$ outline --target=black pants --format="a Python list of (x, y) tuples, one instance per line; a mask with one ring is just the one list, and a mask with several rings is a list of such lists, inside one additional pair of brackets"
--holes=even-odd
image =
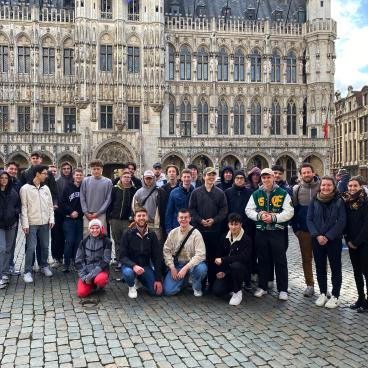
[(226, 274), (224, 278), (220, 279), (216, 278), (214, 282), (212, 292), (217, 296), (222, 296), (226, 295), (231, 291), (235, 293), (241, 290), (242, 284), (244, 280), (244, 277), (246, 273), (246, 266), (239, 262), (233, 262), (229, 267), (229, 269), (225, 271)]
[(341, 238), (333, 241), (329, 241), (323, 246), (319, 244), (316, 238), (312, 238), (313, 254), (315, 262), (317, 276), (317, 280), (319, 285), (320, 293), (327, 294), (327, 258), (328, 258), (331, 270), (331, 279), (333, 288), (332, 291), (332, 295), (339, 299), (342, 282), (342, 266), (341, 257), (342, 247), (342, 243)]
[(64, 220), (64, 216), (61, 212), (55, 211), (55, 224), (51, 231), (51, 250), (52, 256), (54, 260), (62, 261), (63, 260), (65, 241), (63, 227)]
[(208, 278), (209, 288), (211, 289), (216, 278), (216, 270), (217, 266), (215, 265), (214, 261), (216, 257), (216, 252), (218, 244), (221, 240), (221, 231), (215, 231), (213, 232), (202, 232), (202, 236), (205, 244), (206, 250), (206, 259), (208, 270), (207, 274)]
[[(272, 252), (270, 252), (270, 256), (272, 260), (270, 264), (270, 270), (269, 281), (274, 281), (275, 267), (272, 257)], [(284, 231), (285, 249), (287, 251), (289, 243), (288, 231), (288, 227), (286, 226), (285, 225)]]
[(349, 253), (354, 273), (354, 276), (359, 299), (365, 299), (364, 282), (364, 277), (366, 285), (367, 293), (368, 296), (368, 246), (365, 244), (355, 250), (349, 248)]
[(285, 245), (284, 230), (267, 230), (263, 231), (257, 230), (255, 240), (258, 254), (259, 270), (259, 287), (267, 291), (267, 283), (270, 277), (270, 271), (272, 263), (274, 263), (276, 276), (277, 288), (279, 292), (283, 291), (287, 292), (288, 286), (288, 270)]

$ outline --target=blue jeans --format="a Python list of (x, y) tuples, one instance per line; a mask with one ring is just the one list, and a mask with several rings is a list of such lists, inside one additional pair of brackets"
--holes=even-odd
[[(169, 296), (174, 295), (180, 292), (184, 286), (184, 285), (190, 275), (192, 279), (192, 286), (193, 290), (201, 291), (202, 287), (202, 280), (206, 277), (207, 271), (207, 266), (205, 262), (201, 262), (189, 270), (185, 278), (180, 280), (173, 280), (170, 270), (166, 275), (163, 286), (165, 296)], [(184, 267), (184, 264), (177, 264), (175, 266), (178, 272)]]
[(128, 285), (130, 287), (134, 286), (136, 276), (138, 279), (147, 290), (148, 293), (152, 296), (156, 295), (154, 288), (154, 284), (156, 280), (154, 272), (151, 266), (149, 266), (143, 267), (145, 271), (142, 275), (138, 276), (135, 273), (131, 267), (122, 266), (122, 277), (123, 279)]
[(5, 229), (0, 229), (0, 280), (1, 278), (5, 272), (8, 272), (9, 266), (9, 261), (11, 254), (11, 249), (13, 244), (14, 236), (16, 229), (15, 225), (11, 229), (3, 230)]
[(15, 253), (16, 243), (18, 231), (19, 223), (19, 221), (17, 221), (15, 226), (14, 237), (12, 244), (11, 250), (10, 253), (9, 262), (9, 266), (8, 268), (16, 266), (15, 265), (14, 261)]
[(63, 224), (64, 236), (65, 240), (64, 257), (64, 261), (65, 267), (69, 267), (71, 260), (75, 261), (75, 256), (79, 245), (82, 239), (83, 235), (83, 218), (73, 219), (67, 216)]
[(41, 257), (39, 266), (44, 267), (48, 266), (49, 244), (50, 237), (49, 224), (43, 225), (29, 225), (29, 232), (26, 236), (26, 247), (25, 266), (24, 273), (32, 272), (33, 265), (34, 261), (34, 255), (37, 244), (37, 237), (39, 241)]

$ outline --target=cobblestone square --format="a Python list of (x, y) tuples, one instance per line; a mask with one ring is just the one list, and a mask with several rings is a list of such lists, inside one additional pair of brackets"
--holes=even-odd
[[(82, 304), (76, 295), (76, 273), (65, 274), (59, 271), (49, 280), (37, 272), (34, 284), (25, 285), (22, 277), (12, 277), (9, 288), (0, 291), (0, 368), (20, 367), (162, 367), (367, 367), (368, 355), (367, 316), (350, 310), (349, 306), (357, 297), (348, 252), (343, 250), (343, 285), (341, 297), (342, 305), (336, 310), (315, 307), (313, 299), (303, 297), (302, 293), (304, 286), (299, 247), (295, 238), (291, 233), (288, 253), (290, 290), (289, 302), (279, 302), (276, 292), (258, 299), (246, 292), (242, 304), (238, 307), (229, 306), (228, 301), (205, 295), (201, 298), (195, 298), (189, 289), (174, 297), (151, 298), (141, 289), (137, 300), (128, 299), (126, 284), (116, 280), (120, 275), (113, 270), (106, 291), (95, 294), (88, 300), (98, 304)], [(17, 266), (23, 268), (24, 236), (20, 236), (17, 249)]]

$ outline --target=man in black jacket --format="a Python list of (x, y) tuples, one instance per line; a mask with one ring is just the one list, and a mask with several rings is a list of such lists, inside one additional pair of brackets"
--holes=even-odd
[(64, 272), (69, 272), (71, 261), (74, 261), (79, 244), (83, 237), (83, 214), (80, 202), (80, 186), (84, 176), (82, 169), (75, 169), (73, 175), (73, 181), (65, 186), (61, 199), (59, 208), (64, 217), (63, 226), (65, 240), (64, 259)]
[(132, 182), (136, 189), (137, 190), (141, 188), (142, 186), (142, 182), (139, 178), (135, 177), (135, 172), (137, 168), (136, 164), (133, 162), (128, 162), (126, 165), (128, 170), (129, 170), (131, 174), (131, 178)]
[(220, 242), (217, 252), (215, 263), (217, 267), (216, 279), (213, 288), (213, 293), (218, 296), (222, 296), (226, 295), (230, 292), (234, 292), (230, 300), (229, 305), (239, 305), (242, 300), (242, 285), (247, 268), (249, 268), (251, 260), (252, 244), (250, 237), (246, 235), (242, 227), (242, 215), (235, 213), (231, 213), (228, 217), (228, 226), (229, 230), (223, 242)]
[(161, 295), (163, 290), (162, 285), (162, 276), (161, 267), (163, 260), (163, 250), (158, 241), (156, 234), (148, 228), (147, 224), (148, 218), (147, 211), (144, 207), (136, 210), (134, 218), (135, 223), (135, 227), (126, 231), (123, 235), (120, 246), (120, 261), (122, 265), (122, 278), (128, 285), (129, 289), (128, 296), (131, 298), (137, 298), (136, 278), (140, 281), (147, 290), (150, 295)]
[(220, 176), (221, 180), (220, 183), (217, 184), (217, 187), (224, 191), (225, 191), (230, 188), (231, 188), (234, 182), (234, 171), (232, 167), (230, 166), (224, 166), (221, 171), (221, 175)]
[(132, 219), (132, 202), (136, 189), (134, 185), (132, 185), (131, 174), (128, 169), (124, 169), (119, 181), (112, 189), (111, 200), (107, 213), (108, 221), (111, 226), (112, 234), (115, 246), (115, 257), (118, 263), (120, 259), (120, 244), (123, 233), (127, 230), (131, 219)]
[(195, 189), (192, 193), (189, 203), (189, 207), (192, 217), (193, 226), (197, 228), (202, 233), (206, 248), (206, 258), (208, 266), (208, 275), (209, 289), (211, 289), (216, 277), (215, 272), (215, 266), (214, 261), (216, 253), (216, 245), (221, 235), (222, 227), (228, 212), (228, 206), (225, 193), (214, 185), (216, 178), (216, 170), (212, 167), (208, 167), (203, 171), (205, 184), (200, 187)]

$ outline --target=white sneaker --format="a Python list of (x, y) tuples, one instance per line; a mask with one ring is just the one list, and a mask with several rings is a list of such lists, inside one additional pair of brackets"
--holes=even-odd
[(202, 297), (203, 294), (202, 290), (197, 290), (193, 289), (193, 293), (195, 297)]
[(5, 283), (9, 283), (9, 276), (5, 275), (2, 276), (2, 281)]
[(230, 299), (229, 304), (230, 305), (236, 306), (240, 304), (242, 300), (242, 292), (241, 290), (233, 294), (232, 298)]
[(47, 277), (52, 277), (53, 275), (53, 274), (49, 267), (47, 265), (45, 268), (44, 266), (41, 270), (42, 273)]
[(303, 293), (304, 296), (307, 297), (312, 297), (314, 294), (314, 287), (312, 286), (307, 286)]
[(256, 288), (258, 289), (254, 292), (254, 296), (258, 298), (261, 298), (262, 296), (267, 294), (267, 291), (264, 290), (260, 288)]
[(274, 287), (274, 281), (268, 281), (267, 285), (268, 289), (273, 289)]
[(25, 273), (24, 276), (24, 282), (27, 283), (33, 283), (33, 278), (31, 273), (29, 272), (27, 273)]
[(0, 279), (0, 289), (3, 289), (7, 287), (8, 286), (8, 282), (6, 282), (2, 279)]
[(281, 291), (279, 294), (279, 300), (286, 301), (288, 300), (288, 293), (284, 291)]
[(128, 296), (128, 297), (133, 299), (136, 298), (137, 298), (137, 290), (135, 286), (131, 286), (133, 287), (129, 287)]
[(326, 302), (325, 307), (329, 309), (333, 309), (338, 307), (340, 304), (340, 303), (339, 299), (333, 296), (331, 296), (331, 298)]
[(135, 281), (135, 285), (134, 285), (136, 289), (137, 290), (141, 288), (143, 286), (141, 282), (136, 278)]
[(325, 305), (327, 301), (327, 298), (325, 294), (323, 292), (317, 299), (315, 303), (316, 306), (321, 307)]

